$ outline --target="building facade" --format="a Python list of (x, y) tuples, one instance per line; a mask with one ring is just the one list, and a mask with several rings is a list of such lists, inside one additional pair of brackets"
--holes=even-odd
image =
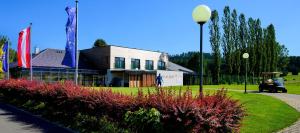
[[(193, 71), (173, 63), (168, 60), (168, 55), (162, 52), (145, 50), (111, 45), (97, 47), (81, 50), (79, 55), (79, 84), (86, 86), (114, 86), (137, 87), (144, 87), (155, 86), (157, 74), (161, 74), (163, 79), (162, 86), (178, 86), (183, 85), (183, 75), (189, 73), (194, 73)], [(65, 52), (64, 50), (51, 49), (47, 49), (33, 55), (33, 76), (35, 80), (39, 80), (47, 82), (63, 81), (68, 80), (73, 80), (75, 70), (67, 66), (61, 65)], [(15, 66), (15, 77), (29, 78), (29, 70), (27, 69), (19, 68)]]

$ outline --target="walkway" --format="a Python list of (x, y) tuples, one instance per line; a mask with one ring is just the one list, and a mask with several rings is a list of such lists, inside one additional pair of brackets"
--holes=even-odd
[(0, 132), (3, 133), (71, 133), (71, 131), (67, 129), (59, 127), (58, 126), (39, 118), (28, 113), (6, 104), (0, 102)]
[[(296, 109), (296, 110), (300, 112), (300, 95), (293, 94), (279, 93), (262, 93), (260, 94), (271, 96), (279, 99), (285, 102)], [(298, 121), (293, 124), (293, 125), (282, 130), (277, 133), (300, 133), (300, 118)]]

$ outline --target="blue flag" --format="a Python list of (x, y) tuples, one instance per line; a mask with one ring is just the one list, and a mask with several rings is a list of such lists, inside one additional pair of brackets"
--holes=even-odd
[(8, 56), (7, 58), (8, 54), (7, 56), (8, 48), (8, 42), (6, 42), (3, 46), (2, 50), (3, 52), (2, 57), (1, 55), (2, 63), (2, 68), (3, 72), (8, 72)]
[(76, 49), (75, 45), (76, 37), (76, 8), (66, 7), (66, 9), (65, 9), (68, 15), (68, 20), (66, 25), (66, 29), (67, 41), (65, 49), (65, 54), (64, 58), (62, 62), (62, 65), (71, 66), (69, 67), (75, 68), (76, 64)]

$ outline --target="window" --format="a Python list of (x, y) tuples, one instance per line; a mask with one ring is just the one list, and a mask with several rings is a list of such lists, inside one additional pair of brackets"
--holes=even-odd
[(132, 57), (131, 62), (131, 69), (136, 69), (136, 68), (140, 69), (140, 59), (133, 59)]
[(118, 69), (125, 69), (125, 58), (121, 57), (115, 57), (115, 68)]
[(165, 64), (165, 62), (163, 61), (158, 61), (158, 68), (156, 69), (161, 70), (165, 70), (166, 69)]
[(145, 69), (148, 70), (153, 70), (153, 60), (146, 60)]

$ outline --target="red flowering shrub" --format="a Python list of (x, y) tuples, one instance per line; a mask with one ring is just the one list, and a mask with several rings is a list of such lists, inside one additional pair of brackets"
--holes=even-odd
[[(127, 111), (136, 111), (140, 108), (144, 108), (148, 109), (155, 108), (161, 113), (161, 120), (164, 132), (238, 132), (241, 120), (244, 115), (244, 111), (241, 105), (235, 100), (228, 98), (223, 90), (212, 95), (208, 95), (201, 99), (192, 96), (191, 90), (188, 90), (183, 93), (179, 92), (179, 94), (169, 89), (157, 89), (156, 93), (143, 94), (143, 90), (139, 90), (136, 96), (112, 92), (112, 89), (103, 89), (97, 90), (89, 89), (75, 85), (71, 82), (49, 84), (38, 82), (32, 82), (24, 80), (0, 80), (0, 93), (2, 93), (5, 98), (13, 98), (26, 101), (31, 100), (40, 102), (44, 102), (47, 108), (52, 109), (53, 113), (61, 113), (71, 118), (72, 117), (79, 113), (87, 115), (100, 117), (105, 115), (115, 122), (122, 122)], [(126, 123), (122, 125), (126, 126)]]

